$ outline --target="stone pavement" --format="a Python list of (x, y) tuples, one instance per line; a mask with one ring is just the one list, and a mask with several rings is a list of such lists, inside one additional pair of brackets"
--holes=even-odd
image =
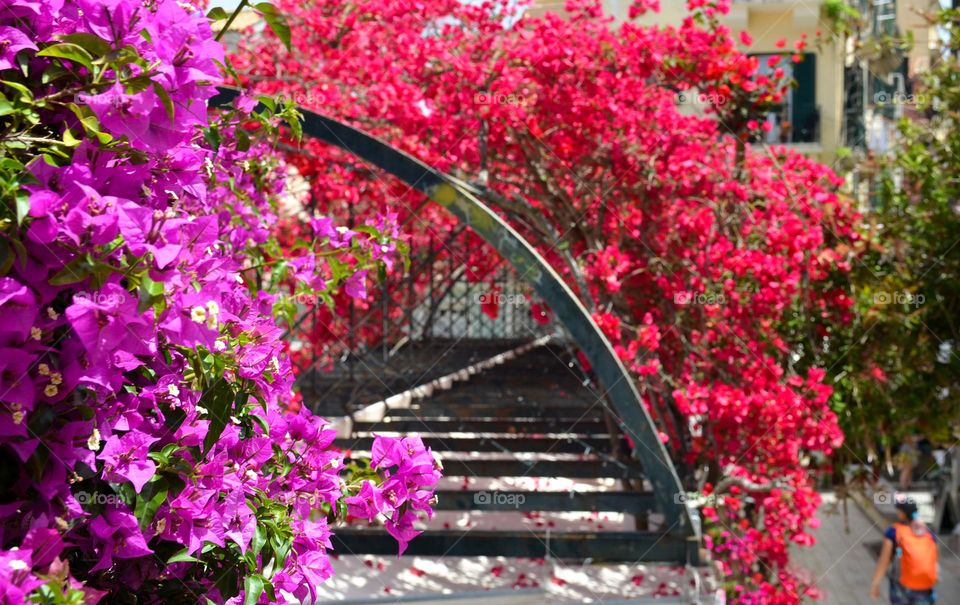
[[(811, 548), (793, 548), (791, 559), (794, 564), (807, 570), (823, 591), (824, 597), (821, 602), (825, 605), (865, 605), (889, 603), (884, 585), (882, 601), (872, 601), (869, 595), (869, 586), (883, 537), (885, 526), (873, 520), (852, 500), (847, 501), (847, 521), (843, 515), (843, 505), (830, 493), (824, 493), (820, 512), (821, 526), (812, 532), (818, 542)], [(940, 540), (941, 580), (938, 587), (938, 605), (960, 605), (960, 553), (955, 542)]]

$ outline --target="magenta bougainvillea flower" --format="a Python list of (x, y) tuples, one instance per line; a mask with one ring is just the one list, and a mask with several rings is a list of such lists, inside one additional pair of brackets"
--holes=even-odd
[(25, 49), (30, 49), (37, 50), (37, 47), (24, 32), (16, 28), (7, 26), (0, 26), (0, 70), (13, 68), (15, 58), (18, 52)]
[(108, 508), (90, 522), (89, 530), (93, 543), (93, 549), (99, 560), (90, 570), (110, 569), (114, 559), (128, 559), (141, 557), (151, 554), (152, 550), (147, 546), (145, 538), (134, 515), (123, 507), (118, 506), (114, 508)]
[[(400, 551), (414, 533), (412, 522), (426, 515), (439, 472), (423, 443), (378, 437), (377, 450), (397, 452), (359, 479), (332, 445), (336, 432), (307, 411), (287, 405), (296, 398), (282, 324), (290, 310), (284, 294), (303, 293), (323, 301), (337, 295), (365, 297), (367, 277), (394, 261), (397, 217), (386, 214), (361, 231), (348, 229), (327, 217), (310, 217), (315, 230), (286, 258), (279, 258), (276, 228), (287, 168), (270, 148), (286, 106), (262, 109), (248, 96), (233, 110), (210, 114), (206, 105), (220, 80), (224, 54), (204, 15), (174, 0), (145, 3), (132, 0), (0, 0), (0, 88), (7, 99), (18, 98), (5, 118), (15, 131), (1, 141), (3, 189), (18, 196), (2, 223), (4, 258), (0, 273), (0, 456), (14, 472), (0, 505), (0, 603), (23, 603), (43, 592), (46, 602), (96, 602), (106, 594), (116, 601), (169, 602), (170, 595), (232, 603), (310, 598), (330, 574), (331, 533), (349, 506), (361, 506), (398, 536)], [(369, 490), (386, 490), (390, 505)]]
[(150, 446), (160, 439), (138, 431), (127, 431), (120, 436), (116, 434), (106, 439), (103, 447), (97, 457), (103, 464), (103, 476), (105, 480), (120, 483), (128, 480), (137, 492), (141, 491), (143, 487), (156, 473), (156, 465), (148, 456)]

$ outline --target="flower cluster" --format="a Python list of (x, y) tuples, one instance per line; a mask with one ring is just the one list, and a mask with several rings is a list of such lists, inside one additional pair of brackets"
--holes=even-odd
[[(266, 99), (262, 111), (250, 97), (241, 97), (234, 110), (210, 117), (206, 104), (220, 81), (224, 54), (205, 16), (173, 0), (142, 3), (130, 0), (0, 1), (0, 90), (5, 108), (0, 141), (0, 187), (4, 202), (0, 219), (0, 462), (6, 487), (0, 506), (0, 601), (15, 604), (29, 598), (49, 603), (96, 602), (102, 595), (148, 603), (187, 598), (225, 602), (306, 599), (331, 572), (327, 552), (341, 499), (356, 491), (341, 454), (330, 446), (336, 433), (308, 412), (287, 413), (294, 380), (278, 320), (286, 306), (274, 292), (293, 286), (329, 297), (340, 291), (363, 297), (367, 272), (393, 262), (395, 246), (388, 215), (359, 232), (337, 227), (329, 219), (315, 218), (315, 233), (288, 259), (273, 234), (283, 193), (286, 170), (266, 141), (285, 111)], [(420, 483), (408, 509), (429, 513), (429, 483)], [(400, 475), (384, 472), (368, 478), (378, 485)], [(408, 516), (396, 520), (409, 537)]]
[[(711, 548), (728, 571), (731, 602), (796, 604), (807, 589), (787, 564), (790, 544), (810, 542), (809, 530), (818, 501), (808, 461), (837, 447), (843, 438), (828, 400), (831, 391), (821, 357), (836, 329), (851, 318), (847, 281), (856, 215), (837, 193), (840, 181), (828, 168), (785, 148), (759, 149), (752, 145), (770, 107), (782, 102), (788, 84), (778, 56), (764, 66), (742, 49), (721, 20), (730, 0), (688, 0), (689, 15), (676, 27), (645, 25), (632, 19), (615, 25), (597, 0), (569, 0), (566, 14), (524, 15), (513, 0), (472, 3), (442, 0), (412, 10), (405, 0), (282, 0), (295, 32), (292, 52), (253, 36), (235, 60), (240, 73), (258, 88), (357, 123), (439, 169), (473, 182), (575, 287), (638, 380), (638, 386), (691, 488), (706, 490), (728, 473), (758, 484), (781, 481), (785, 488), (769, 493), (729, 492), (720, 513), (706, 515)], [(443, 242), (456, 230), (452, 219), (386, 179), (357, 182), (358, 167), (344, 154), (319, 146), (288, 158), (303, 174), (312, 174), (315, 200), (333, 212), (339, 199), (363, 199), (353, 216), (366, 217), (379, 201), (398, 200), (414, 247), (425, 256), (450, 254)], [(481, 274), (494, 255), (479, 245), (454, 261)], [(696, 114), (679, 105), (678, 94), (694, 91), (706, 100)], [(631, 2), (633, 18), (657, 8), (657, 1)]]
[(401, 555), (410, 541), (420, 533), (413, 525), (418, 518), (417, 511), (423, 511), (428, 517), (432, 515), (431, 502), (435, 485), (440, 478), (440, 471), (430, 451), (416, 435), (396, 440), (376, 435), (372, 448), (370, 466), (382, 476), (382, 482), (379, 486), (370, 481), (363, 481), (358, 494), (345, 499), (349, 514), (353, 517), (373, 521), (382, 515), (386, 529), (399, 542)]

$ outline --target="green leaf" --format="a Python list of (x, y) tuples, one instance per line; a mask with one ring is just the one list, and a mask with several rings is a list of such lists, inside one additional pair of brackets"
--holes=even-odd
[(235, 130), (235, 134), (237, 142), (236, 145), (237, 150), (243, 152), (249, 150), (251, 142), (249, 136), (244, 129), (239, 125)]
[(259, 425), (263, 431), (264, 435), (269, 435), (269, 425), (266, 419), (259, 415), (255, 414), (251, 414), (247, 416)]
[(245, 578), (244, 583), (244, 590), (245, 594), (244, 599), (244, 605), (255, 605), (264, 591), (264, 578), (258, 575), (250, 575)]
[(375, 227), (371, 225), (359, 225), (351, 228), (356, 232), (365, 233), (372, 236), (377, 237), (380, 235), (380, 231)]
[(71, 72), (58, 63), (51, 63), (44, 71), (41, 77), (41, 81), (44, 85), (66, 76), (71, 75)]
[(161, 451), (162, 455), (167, 458), (171, 456), (182, 448), (178, 443), (172, 443), (165, 446)]
[(276, 594), (272, 582), (268, 581), (265, 584), (265, 589), (268, 598), (270, 602), (276, 602)]
[(153, 81), (152, 83), (154, 91), (160, 99), (164, 106), (171, 124), (175, 123), (175, 106), (169, 94), (160, 83)]
[(261, 14), (273, 33), (278, 37), (288, 51), (291, 50), (291, 29), (284, 16), (280, 14), (276, 7), (267, 2), (260, 2), (253, 7)]
[(277, 539), (278, 543), (273, 546), (274, 552), (276, 557), (281, 561), (285, 561), (287, 556), (292, 548), (292, 539), (282, 540)]
[(48, 281), (51, 285), (60, 286), (81, 282), (91, 275), (92, 268), (85, 258), (79, 258), (72, 261), (51, 277)]
[(141, 313), (154, 306), (155, 303), (162, 299), (164, 291), (164, 284), (161, 282), (156, 282), (145, 275), (140, 283), (139, 290), (139, 301), (138, 308)]
[(15, 259), (15, 254), (8, 241), (4, 238), (0, 238), (0, 276), (6, 275), (12, 267)]
[(107, 144), (113, 139), (109, 134), (101, 131), (99, 121), (88, 106), (71, 103), (67, 105), (77, 117), (81, 124), (84, 128), (88, 136), (95, 137), (102, 143)]
[(140, 524), (141, 528), (146, 529), (152, 522), (159, 508), (167, 498), (169, 487), (165, 477), (160, 476), (145, 484), (136, 499), (136, 504), (134, 512)]
[(172, 556), (167, 560), (167, 565), (180, 562), (197, 562), (200, 560), (188, 554), (189, 548), (184, 548)]
[(221, 139), (220, 135), (216, 128), (209, 128), (203, 130), (205, 141), (211, 148), (216, 153), (219, 149)]
[(262, 104), (269, 109), (270, 112), (272, 113), (276, 111), (276, 102), (274, 98), (266, 95), (259, 95), (255, 98)]
[(93, 57), (82, 47), (77, 44), (71, 43), (58, 43), (45, 48), (37, 53), (37, 56), (52, 57), (69, 60), (82, 65), (92, 72), (93, 70)]
[(69, 147), (74, 147), (78, 146), (81, 140), (77, 139), (73, 133), (70, 129), (64, 129), (62, 137), (62, 141), (64, 146)]
[(149, 458), (159, 465), (166, 465), (169, 461), (168, 457), (164, 456), (162, 452), (147, 452), (148, 459)]
[(211, 9), (207, 14), (207, 18), (211, 21), (218, 21), (226, 19), (230, 16), (229, 15), (224, 8), (219, 6)]
[(0, 83), (16, 90), (21, 94), (21, 100), (25, 102), (31, 102), (34, 98), (32, 91), (27, 87), (17, 82), (4, 80), (0, 80)]
[(302, 137), (302, 116), (297, 110), (295, 106), (291, 105), (284, 109), (279, 115), (286, 123), (290, 128), (295, 139), (300, 140)]
[(208, 410), (210, 424), (204, 442), (203, 451), (204, 455), (209, 451), (219, 438), (229, 419), (235, 395), (230, 383), (220, 377), (200, 398), (198, 405)]
[(111, 44), (107, 41), (93, 34), (87, 33), (75, 33), (60, 36), (60, 40), (81, 48), (92, 56), (103, 56), (108, 54), (113, 50)]
[(22, 225), (30, 210), (30, 204), (29, 197), (25, 195), (21, 195), (17, 194), (16, 201), (17, 224)]

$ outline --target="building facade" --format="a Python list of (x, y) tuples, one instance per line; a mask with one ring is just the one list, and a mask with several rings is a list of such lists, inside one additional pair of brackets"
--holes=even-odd
[[(792, 65), (792, 75), (797, 83), (783, 104), (766, 116), (771, 128), (765, 140), (771, 144), (784, 144), (828, 164), (833, 164), (840, 158), (888, 152), (893, 144), (896, 120), (910, 108), (913, 75), (928, 66), (935, 41), (935, 31), (924, 17), (938, 7), (938, 0), (733, 0), (730, 12), (721, 19), (739, 42), (741, 32), (746, 32), (753, 41), (746, 52), (762, 56), (785, 52), (777, 44), (781, 39), (791, 43), (803, 39), (808, 40), (800, 62)], [(653, 25), (679, 25), (687, 14), (685, 0), (662, 0), (660, 13), (649, 13), (639, 18), (638, 22)], [(632, 0), (604, 0), (605, 11), (619, 20), (626, 20)], [(895, 48), (883, 43), (908, 33), (914, 38), (911, 49)], [(540, 1), (532, 11), (563, 11), (563, 1)]]

